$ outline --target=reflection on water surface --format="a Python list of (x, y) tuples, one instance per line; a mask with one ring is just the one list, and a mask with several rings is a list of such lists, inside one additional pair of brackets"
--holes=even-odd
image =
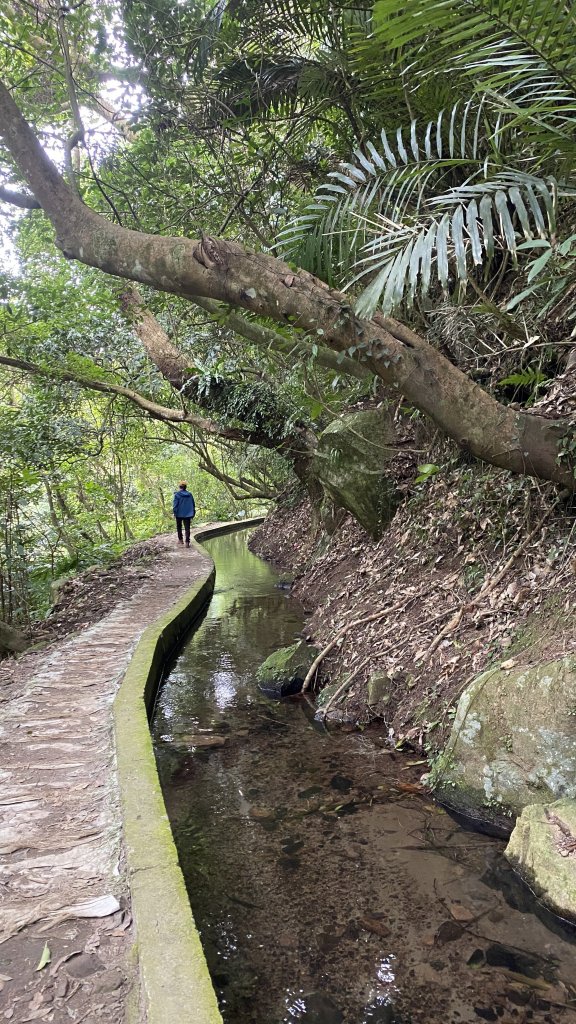
[(204, 619), (176, 662), (160, 694), (153, 730), (161, 779), (193, 907), (226, 1024), (464, 1024), (470, 1022), (576, 1024), (576, 949), (562, 934), (548, 930), (534, 914), (526, 892), (518, 887), (501, 854), (502, 843), (460, 829), (441, 809), (401, 788), (419, 769), (378, 743), (378, 733), (328, 734), (314, 725), (306, 704), (297, 700), (274, 704), (257, 692), (254, 676), (261, 661), (277, 647), (292, 643), (302, 629), (303, 615), (267, 565), (247, 551), (245, 532), (215, 539), (205, 544), (217, 566), (216, 592)]

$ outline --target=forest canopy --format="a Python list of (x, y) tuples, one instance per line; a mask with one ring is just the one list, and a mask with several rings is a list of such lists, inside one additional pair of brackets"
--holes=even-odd
[[(575, 153), (576, 68), (573, 9), (563, 2), (507, 0), (376, 0), (374, 4), (227, 1), (134, 3), (6, 3), (0, 16), (0, 202), (5, 254), (0, 277), (0, 371), (3, 469), (0, 484), (11, 524), (22, 517), (24, 492), (53, 524), (54, 549), (74, 560), (96, 521), (111, 541), (127, 541), (134, 530), (123, 509), (126, 465), (134, 502), (143, 504), (137, 534), (163, 527), (162, 498), (173, 468), (194, 465), (214, 516), (276, 500), (296, 478), (319, 513), (336, 499), (319, 468), (318, 440), (350, 409), (385, 408), (399, 435), (407, 422), (429, 423), (471, 457), (574, 490), (574, 433), (569, 403), (553, 401), (571, 369), (576, 310)], [(26, 548), (19, 529), (3, 540), (5, 568)], [(413, 468), (434, 463), (425, 448), (434, 431), (422, 434)]]

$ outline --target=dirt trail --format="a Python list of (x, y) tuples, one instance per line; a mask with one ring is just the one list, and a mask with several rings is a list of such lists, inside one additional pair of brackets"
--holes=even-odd
[(111, 1024), (123, 1021), (127, 999), (138, 999), (131, 949), (134, 941), (129, 894), (123, 867), (122, 836), (112, 723), (112, 702), (136, 644), (144, 629), (164, 612), (210, 567), (210, 560), (196, 551), (178, 548), (171, 536), (153, 539), (147, 550), (154, 556), (154, 570), (142, 574), (140, 587), (119, 602), (94, 624), (43, 651), (30, 653), (0, 668), (0, 686), (5, 679), (11, 697), (1, 708), (0, 733), (3, 748), (0, 777), (0, 1016), (12, 1022), (105, 1020)]

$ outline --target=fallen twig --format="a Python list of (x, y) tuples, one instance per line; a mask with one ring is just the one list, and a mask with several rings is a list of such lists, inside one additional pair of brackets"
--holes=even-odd
[(346, 624), (320, 652), (312, 664), (304, 680), (301, 693), (304, 693), (310, 688), (311, 682), (320, 664), (330, 652), (349, 631), (356, 627), (370, 622), (377, 621), (396, 611), (405, 610), (412, 603), (423, 598), (426, 591), (416, 594), (412, 594), (405, 600), (392, 605), (375, 613), (354, 620)]
[(348, 632), (355, 627), (384, 617), (385, 615), (394, 610), (394, 606), (361, 618), (356, 619), (346, 624), (320, 652), (312, 664), (304, 680), (301, 692), (305, 692), (310, 688), (311, 682), (320, 664), (329, 653)]
[(360, 672), (370, 660), (370, 656), (366, 657), (358, 667), (341, 685), (330, 698), (327, 702), (324, 708), (321, 709), (322, 719), (325, 720), (327, 714), (331, 707), (344, 692), (349, 689), (350, 685)]
[(470, 612), (496, 588), (521, 553), (525, 550), (527, 546), (540, 531), (544, 523), (558, 502), (555, 502), (544, 514), (535, 526), (519, 545), (497, 573), (486, 580), (477, 595), (470, 601), (457, 608), (449, 610), (446, 614), (455, 613), (451, 619), (435, 638), (426, 651), (422, 660), (426, 661), (437, 648), (444, 638), (459, 626), (465, 612)]

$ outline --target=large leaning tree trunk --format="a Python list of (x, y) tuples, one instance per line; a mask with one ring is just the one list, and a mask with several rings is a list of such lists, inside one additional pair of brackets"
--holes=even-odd
[(558, 459), (559, 442), (569, 429), (567, 421), (556, 421), (503, 406), (406, 326), (379, 314), (369, 321), (361, 320), (352, 312), (348, 298), (302, 270), (294, 272), (286, 263), (267, 254), (247, 252), (239, 243), (203, 236), (201, 240), (151, 235), (123, 228), (94, 212), (70, 189), (48, 157), (6, 88), (0, 84), (0, 133), (22, 177), (52, 223), (60, 249), (65, 256), (114, 275), (185, 297), (208, 297), (294, 327), (320, 339), (330, 349), (363, 359), (369, 369), (433, 420), (441, 430), (476, 457), (503, 468), (557, 482), (574, 489), (575, 483), (571, 465)]

